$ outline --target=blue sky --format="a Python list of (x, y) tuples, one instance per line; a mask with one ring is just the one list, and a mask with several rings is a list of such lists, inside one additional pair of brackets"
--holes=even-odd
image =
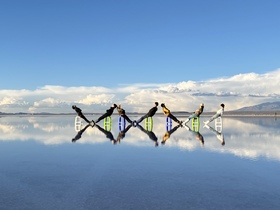
[[(235, 77), (240, 74), (256, 74), (262, 76), (270, 72), (279, 74), (277, 70), (280, 66), (279, 54), (280, 44), (279, 12), (280, 2), (276, 0), (215, 0), (211, 1), (203, 0), (198, 1), (178, 0), (167, 1), (157, 0), (106, 0), (102, 1), (52, 0), (0, 1), (0, 67), (1, 71), (0, 96), (0, 105), (7, 109), (13, 101), (20, 101), (24, 104), (37, 102), (38, 96), (31, 100), (32, 93), (27, 101), (20, 93), (24, 90), (35, 92), (50, 86), (76, 89), (85, 86), (91, 88), (104, 88), (115, 90), (121, 87), (132, 89), (140, 84), (145, 89), (154, 85), (163, 87), (171, 83), (175, 86), (183, 82), (206, 83), (210, 80)], [(118, 97), (114, 94), (101, 103), (97, 100), (91, 103), (106, 106), (115, 99), (126, 103), (127, 93), (122, 92)], [(278, 100), (278, 98), (266, 98), (265, 101)], [(224, 92), (227, 92), (228, 85), (224, 85)], [(99, 96), (106, 93), (97, 91)], [(47, 96), (41, 100), (54, 98)], [(60, 103), (71, 103), (71, 101), (63, 101)]]

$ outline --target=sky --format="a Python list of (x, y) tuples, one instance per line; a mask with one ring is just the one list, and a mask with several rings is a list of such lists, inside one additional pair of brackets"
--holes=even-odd
[(279, 101), (280, 92), (278, 83), (280, 75), (280, 41), (279, 14), (280, 0), (164, 0), (105, 0), (101, 1), (89, 0), (12, 0), (8, 1), (0, 0), (0, 69), (1, 73), (0, 92), (0, 112), (72, 112), (71, 105), (76, 104), (85, 112), (103, 112), (114, 103), (121, 104), (128, 111), (146, 111), (153, 106), (153, 102), (165, 103), (170, 110), (183, 111), (193, 111), (203, 102), (207, 111), (218, 110), (220, 103), (225, 103), (228, 111), (265, 102)]

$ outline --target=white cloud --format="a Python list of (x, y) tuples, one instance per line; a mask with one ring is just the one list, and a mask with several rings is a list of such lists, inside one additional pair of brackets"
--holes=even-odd
[(173, 111), (194, 111), (201, 103), (205, 103), (205, 111), (215, 111), (223, 101), (226, 105), (226, 110), (232, 110), (265, 102), (269, 102), (279, 100), (280, 96), (280, 91), (278, 82), (280, 79), (280, 69), (263, 74), (250, 73), (246, 74), (240, 74), (226, 78), (220, 78), (203, 81), (183, 81), (179, 83), (155, 84), (141, 84), (121, 85), (117, 87), (108, 88), (104, 87), (87, 87), (83, 86), (75, 87), (51, 86), (48, 85), (34, 90), (0, 90), (0, 107), (2, 112), (52, 112), (56, 113), (67, 112), (73, 112), (69, 107), (73, 104), (81, 107), (85, 112), (103, 112), (110, 107), (112, 103), (122, 104), (123, 108), (131, 112), (146, 112), (152, 107), (154, 102), (164, 103)]
[(90, 94), (88, 95), (84, 98), (78, 101), (77, 102), (81, 104), (89, 105), (96, 104), (105, 104), (112, 103), (113, 99), (115, 95), (113, 94), (105, 94), (101, 93), (103, 94), (94, 94), (96, 95)]
[(0, 105), (8, 105), (16, 103), (16, 99), (12, 97), (3, 97), (1, 101), (0, 100)]

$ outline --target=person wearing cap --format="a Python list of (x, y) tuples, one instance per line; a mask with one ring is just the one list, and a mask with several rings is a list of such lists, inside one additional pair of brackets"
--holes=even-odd
[(163, 102), (161, 105), (163, 112), (165, 116), (170, 118), (176, 122), (180, 124), (182, 124), (182, 121), (179, 121), (170, 111), (165, 105)]
[(95, 123), (97, 123), (103, 119), (112, 115), (114, 111), (114, 109), (118, 106), (116, 104), (112, 104), (112, 106), (108, 109), (106, 111), (106, 113), (105, 113), (96, 120)]
[(203, 113), (204, 108), (204, 104), (202, 104), (204, 103), (200, 104), (200, 108), (195, 111), (192, 115), (191, 114), (185, 122), (184, 120), (184, 124), (188, 123), (190, 120), (190, 119), (198, 117)]
[(153, 107), (148, 111), (148, 113), (143, 116), (138, 120), (137, 119), (137, 123), (141, 123), (145, 118), (152, 117), (154, 116), (158, 109), (157, 106), (158, 106), (158, 102), (155, 102)]
[(208, 124), (219, 117), (221, 117), (223, 115), (224, 111), (225, 104), (224, 106), (223, 102), (221, 105), (220, 103), (220, 109), (208, 120), (203, 123), (207, 125)]
[(130, 123), (132, 123), (132, 122), (128, 116), (126, 114), (124, 109), (122, 108), (121, 107), (120, 103), (117, 107), (117, 110), (120, 116), (122, 117)]
[(86, 118), (82, 112), (82, 110), (75, 105), (72, 105), (72, 109), (74, 109), (76, 111), (77, 115), (83, 119), (88, 123), (90, 123), (90, 121)]

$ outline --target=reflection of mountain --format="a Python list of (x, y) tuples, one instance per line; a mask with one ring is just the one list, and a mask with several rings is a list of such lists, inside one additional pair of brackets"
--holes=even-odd
[[(268, 102), (259, 104), (252, 106), (244, 107), (237, 110), (226, 110), (225, 114), (228, 115), (228, 114), (233, 115), (248, 114), (252, 115), (256, 114), (261, 115), (259, 114), (268, 115), (274, 115), (275, 113), (280, 116), (280, 101), (278, 102)], [(77, 114), (73, 113), (60, 113), (60, 114), (44, 112), (45, 113), (32, 113), (34, 114), (18, 112), (20, 113), (10, 113), (0, 112), (0, 117), (3, 116), (14, 116), (12, 115), (19, 116), (60, 116), (74, 116)], [(214, 93), (195, 93), (192, 95), (197, 96), (214, 96), (218, 94)], [(179, 111), (173, 110), (172, 112), (181, 115), (185, 115), (190, 113), (187, 111)], [(132, 115), (143, 115), (144, 113), (131, 112), (127, 112), (127, 114)], [(233, 95), (235, 94), (229, 93), (219, 93), (218, 96), (226, 96)], [(102, 113), (84, 113), (85, 115), (94, 114), (99, 115)], [(177, 89), (175, 89), (170, 92), (177, 92)], [(118, 115), (117, 113), (113, 113), (113, 115)], [(207, 115), (207, 112), (203, 113)], [(160, 113), (156, 113), (157, 116)]]
[(279, 128), (280, 126), (280, 120), (275, 119), (268, 117), (236, 117), (235, 120), (245, 123), (249, 124), (253, 124), (264, 127), (269, 128)]
[[(256, 159), (262, 157), (270, 159), (272, 159), (280, 161), (280, 155), (279, 151), (280, 147), (277, 142), (275, 134), (264, 133), (254, 134), (250, 134), (246, 133), (248, 134), (237, 134), (227, 135), (227, 139), (230, 139), (227, 143), (225, 147), (223, 147), (223, 152), (233, 154), (239, 157), (252, 159)], [(213, 151), (218, 151), (217, 148), (212, 148)]]

